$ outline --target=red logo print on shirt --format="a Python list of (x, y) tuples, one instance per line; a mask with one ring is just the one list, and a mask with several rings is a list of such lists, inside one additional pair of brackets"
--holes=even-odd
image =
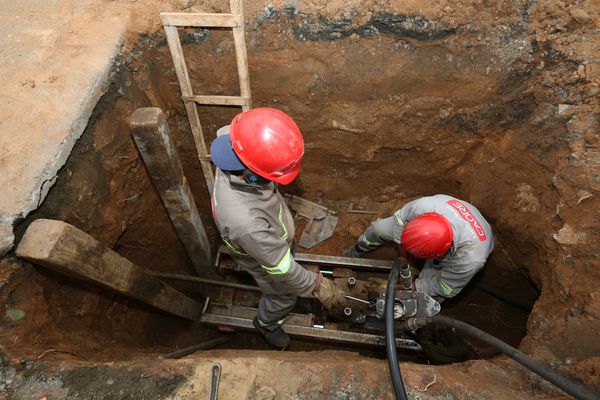
[(468, 222), (471, 226), (475, 232), (480, 241), (486, 241), (487, 237), (484, 230), (480, 224), (475, 218), (470, 211), (465, 205), (460, 202), (456, 200), (451, 200), (446, 203), (458, 211), (462, 218)]

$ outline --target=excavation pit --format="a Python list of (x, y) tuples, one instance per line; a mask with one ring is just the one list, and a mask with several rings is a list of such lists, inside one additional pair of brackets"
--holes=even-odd
[[(598, 345), (594, 331), (599, 324), (597, 255), (598, 189), (594, 154), (598, 129), (597, 97), (589, 95), (598, 85), (594, 67), (583, 62), (599, 49), (584, 51), (570, 42), (542, 32), (542, 27), (560, 21), (571, 29), (556, 36), (588, 38), (598, 27), (550, 7), (556, 2), (522, 3), (494, 8), (464, 2), (463, 13), (435, 7), (415, 10), (410, 4), (347, 6), (351, 8), (246, 3), (246, 29), (253, 107), (276, 107), (290, 114), (301, 128), (307, 145), (302, 171), (297, 181), (281, 190), (320, 203), (339, 212), (340, 218), (334, 237), (310, 250), (312, 254), (339, 255), (375, 219), (389, 216), (409, 200), (441, 192), (467, 200), (478, 207), (494, 229), (496, 248), (483, 270), (457, 298), (443, 304), (443, 313), (468, 321), (572, 377), (597, 385)], [(36, 209), (13, 224), (17, 244), (30, 223), (39, 218), (60, 219), (86, 232), (137, 265), (150, 271), (192, 275), (196, 274), (154, 188), (131, 137), (127, 122), (136, 107), (160, 107), (164, 112), (213, 248), (220, 244), (210, 211), (209, 199), (166, 40), (158, 19), (159, 5), (154, 3), (147, 11), (128, 4), (133, 13), (153, 22), (135, 22), (112, 66), (108, 86), (47, 195)], [(219, 336), (214, 329), (156, 312), (141, 304), (105, 290), (23, 262), (10, 253), (2, 259), (0, 299), (3, 309), (0, 346), (10, 363), (20, 359), (42, 370), (58, 365), (95, 367), (115, 363), (136, 369), (160, 355)], [(367, 384), (353, 374), (354, 395), (370, 398), (391, 397), (382, 348), (358, 349), (354, 347), (295, 340), (289, 356), (270, 352), (260, 337), (246, 331), (218, 349), (185, 358), (185, 366), (221, 359), (239, 369), (263, 364), (255, 358), (289, 363), (289, 370), (332, 354), (333, 370), (344, 371), (344, 363), (356, 363), (358, 372), (375, 367), (382, 371)], [(400, 354), (410, 387), (423, 388), (418, 376), (441, 376), (430, 396), (448, 393), (459, 399), (476, 392), (476, 382), (462, 389), (461, 373), (489, 383), (488, 398), (524, 398), (553, 390), (482, 344), (469, 340), (472, 360), (456, 366), (427, 367), (427, 363), (444, 363), (414, 354)], [(228, 95), (239, 94), (233, 43), (226, 30), (180, 29), (183, 48), (195, 92)], [(239, 107), (197, 107), (208, 143), (218, 128), (229, 123)], [(221, 296), (222, 288), (167, 281), (197, 301)], [(165, 397), (197, 378), (178, 369), (178, 375), (155, 392)], [(483, 288), (492, 287), (534, 309), (531, 314), (488, 295)], [(337, 375), (311, 398), (329, 398), (346, 382)], [(257, 378), (238, 393), (256, 393), (262, 384), (282, 395), (286, 390)], [(369, 255), (376, 259), (393, 260), (394, 249), (386, 246)], [(257, 303), (257, 295), (239, 293), (234, 301), (245, 306)], [(225, 7), (197, 3), (194, 11), (223, 12)], [(311, 304), (301, 301), (294, 311), (303, 313)], [(233, 274), (244, 283), (253, 284), (248, 276)], [(519, 382), (514, 390), (497, 382)], [(298, 384), (296, 393), (309, 393), (308, 388)], [(231, 279), (207, 272), (207, 278)], [(349, 213), (352, 208), (374, 213)], [(207, 393), (205, 388), (197, 388), (195, 394)]]

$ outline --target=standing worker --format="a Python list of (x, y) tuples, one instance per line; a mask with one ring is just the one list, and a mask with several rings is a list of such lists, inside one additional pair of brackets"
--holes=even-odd
[(450, 196), (440, 194), (421, 198), (408, 203), (390, 217), (373, 222), (359, 238), (356, 244), (347, 249), (343, 255), (349, 257), (359, 257), (377, 248), (384, 242), (394, 242), (400, 245), (412, 258), (425, 261), (423, 267), (414, 283), (416, 290), (424, 292), (439, 302), (453, 297), (461, 291), (478, 271), (482, 269), (489, 255), (494, 248), (493, 237), (490, 225), (473, 205)]
[(282, 111), (269, 108), (256, 108), (237, 115), (228, 126), (221, 128), (211, 146), (211, 159), (217, 167), (212, 201), (213, 217), (223, 240), (239, 267), (252, 275), (263, 293), (253, 323), (272, 347), (283, 350), (289, 345), (290, 339), (281, 326), (296, 302), (297, 297), (317, 297), (328, 310), (335, 306), (346, 302), (341, 289), (332, 281), (317, 273), (306, 270), (294, 260), (293, 251), (295, 228), (292, 216), (278, 189), (278, 184), (286, 185), (293, 181), (299, 172), (304, 150), (304, 143), (300, 130), (291, 118)]

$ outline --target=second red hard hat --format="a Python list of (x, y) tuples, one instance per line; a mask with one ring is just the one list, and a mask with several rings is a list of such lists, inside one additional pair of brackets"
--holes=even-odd
[(442, 257), (449, 250), (453, 240), (453, 234), (452, 227), (448, 220), (440, 214), (433, 212), (429, 212), (420, 215), (409, 221), (404, 228), (401, 235), (401, 244), (407, 252), (417, 259), (433, 259)]

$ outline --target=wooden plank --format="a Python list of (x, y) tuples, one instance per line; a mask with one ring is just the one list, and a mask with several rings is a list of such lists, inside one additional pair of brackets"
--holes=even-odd
[(198, 13), (161, 13), (160, 15), (163, 26), (182, 27), (216, 27), (233, 28), (242, 25), (242, 21), (241, 16), (234, 13), (230, 14)]
[(195, 95), (193, 96), (185, 97), (183, 101), (192, 101), (198, 104), (211, 105), (238, 106), (242, 106), (250, 103), (250, 99), (237, 96), (231, 96), (209, 95)]
[(175, 229), (186, 250), (191, 261), (199, 275), (203, 276), (211, 267), (211, 252), (208, 238), (199, 214), (189, 185), (183, 173), (182, 166), (165, 117), (161, 109), (153, 107), (135, 109), (129, 122), (129, 126), (136, 145), (148, 170), (157, 191), (160, 196)]
[(231, 13), (239, 15), (241, 22), (240, 26), (233, 28), (234, 43), (236, 55), (237, 66), (241, 97), (249, 99), (247, 104), (242, 105), (242, 111), (248, 111), (251, 107), (251, 94), (250, 85), (248, 64), (245, 40), (243, 9), (242, 0), (230, 0)]
[[(206, 159), (209, 154), (204, 139), (196, 104), (192, 102), (186, 101), (184, 103), (190, 126), (205, 179), (209, 194), (211, 194), (214, 186), (214, 174), (211, 162)], [(164, 26), (165, 32), (183, 98), (193, 96), (191, 83), (188, 74), (177, 28), (173, 26)]]
[(176, 316), (195, 321), (200, 317), (202, 310), (201, 304), (179, 292), (152, 275), (145, 273), (142, 269), (108, 248), (84, 232), (62, 221), (37, 219), (28, 227), (16, 250), (16, 255), (57, 272), (97, 284)]

